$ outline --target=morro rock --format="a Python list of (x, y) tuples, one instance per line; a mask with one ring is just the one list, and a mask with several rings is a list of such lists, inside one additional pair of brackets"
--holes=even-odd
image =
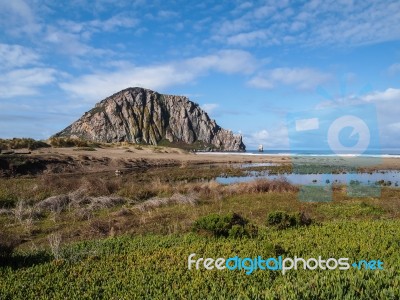
[(198, 104), (192, 102), (184, 96), (164, 95), (147, 89), (135, 87), (123, 90), (97, 103), (94, 108), (87, 112), (79, 119), (60, 132), (53, 136), (58, 137), (74, 137), (92, 141), (108, 143), (125, 141), (135, 143), (173, 145), (177, 146), (184, 145), (195, 149), (227, 151), (245, 151), (245, 146), (242, 141), (242, 136), (233, 133), (218, 126), (215, 121), (210, 119), (207, 113), (200, 108)]

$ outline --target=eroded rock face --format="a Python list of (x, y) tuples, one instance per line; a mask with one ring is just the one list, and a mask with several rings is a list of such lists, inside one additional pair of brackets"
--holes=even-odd
[(128, 88), (113, 95), (96, 104), (95, 107), (65, 129), (55, 135), (57, 137), (77, 137), (97, 142), (120, 142), (124, 141), (136, 143), (144, 143), (156, 145), (163, 140), (167, 140), (172, 143), (182, 143), (196, 145), (200, 148), (209, 148), (224, 151), (245, 151), (245, 146), (242, 141), (242, 137), (220, 127), (196, 104), (192, 102), (187, 98), (182, 96), (165, 95), (143, 88)]

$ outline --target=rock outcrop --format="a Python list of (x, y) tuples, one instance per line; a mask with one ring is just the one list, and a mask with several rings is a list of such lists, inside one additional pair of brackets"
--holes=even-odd
[(123, 90), (97, 103), (93, 109), (86, 113), (78, 120), (54, 136), (59, 137), (76, 137), (96, 142), (127, 142), (151, 144), (155, 144), (189, 145), (195, 149), (227, 151), (245, 151), (245, 146), (242, 141), (242, 137), (220, 127), (199, 106), (183, 96), (165, 95), (146, 89), (137, 87)]

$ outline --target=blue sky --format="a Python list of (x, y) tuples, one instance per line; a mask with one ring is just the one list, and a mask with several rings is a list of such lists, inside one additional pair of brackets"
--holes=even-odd
[(286, 114), (302, 111), (308, 112), (320, 109), (333, 109), (338, 106), (360, 104), (376, 105), (382, 148), (400, 148), (400, 80), (400, 1), (321, 1), (154, 1), (96, 1), (74, 0), (68, 1), (0, 0), (0, 138), (29, 137), (44, 139), (67, 126), (100, 100), (128, 86), (142, 86), (163, 93), (185, 95), (202, 106), (223, 127), (242, 134), (249, 150), (261, 143), (265, 148), (282, 149), (290, 147), (286, 122)]

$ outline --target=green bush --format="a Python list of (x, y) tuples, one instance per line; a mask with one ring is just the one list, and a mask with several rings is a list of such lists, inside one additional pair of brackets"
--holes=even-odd
[(51, 146), (56, 147), (90, 147), (94, 146), (94, 145), (87, 141), (82, 139), (77, 138), (63, 137), (51, 137), (49, 141)]
[(249, 221), (238, 214), (234, 213), (232, 213), (225, 215), (211, 214), (200, 218), (194, 223), (193, 227), (193, 231), (200, 233), (211, 235), (217, 237), (225, 237), (240, 238), (245, 236), (250, 237), (257, 235), (257, 228), (253, 225), (249, 223)]
[(278, 229), (286, 229), (292, 227), (309, 226), (312, 222), (312, 220), (302, 212), (300, 213), (289, 214), (285, 212), (281, 211), (276, 211), (268, 214), (267, 219), (267, 225), (276, 227)]

